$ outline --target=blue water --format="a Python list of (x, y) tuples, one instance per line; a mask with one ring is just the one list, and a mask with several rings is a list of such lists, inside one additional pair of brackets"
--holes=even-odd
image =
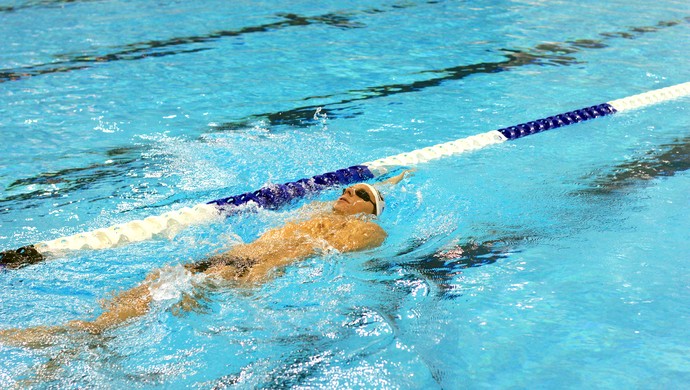
[[(6, 249), (124, 222), (259, 188), (266, 183), (285, 182), (690, 80), (688, 43), (690, 7), (686, 1), (630, 2), (426, 1), (327, 2), (215, 2), (83, 1), (0, 1), (0, 131), (0, 248)], [(0, 387), (73, 388), (683, 388), (690, 382), (690, 233), (690, 121), (687, 98), (560, 129), (424, 165), (387, 196), (388, 207), (380, 222), (390, 235), (381, 248), (357, 254), (331, 254), (295, 264), (259, 288), (214, 291), (206, 312), (175, 316), (168, 309), (174, 302), (158, 302), (150, 314), (99, 337), (84, 337), (39, 350), (0, 346)], [(194, 261), (298, 216), (298, 207), (309, 199), (284, 209), (236, 216), (215, 224), (192, 227), (173, 237), (102, 251), (80, 251), (38, 265), (0, 274), (0, 329), (58, 324), (99, 315), (99, 300), (136, 285), (154, 268)], [(334, 199), (337, 189), (315, 199)]]

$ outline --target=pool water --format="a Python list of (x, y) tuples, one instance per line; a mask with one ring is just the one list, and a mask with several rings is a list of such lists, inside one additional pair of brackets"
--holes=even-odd
[[(386, 194), (387, 208), (379, 223), (390, 234), (382, 247), (355, 254), (327, 253), (285, 268), (261, 287), (211, 290), (204, 312), (173, 315), (174, 294), (184, 283), (173, 276), (179, 265), (254, 239), (267, 229), (298, 217), (301, 204), (336, 198), (338, 188), (277, 210), (238, 215), (154, 240), (101, 251), (77, 251), (38, 265), (0, 273), (0, 329), (62, 324), (70, 320), (95, 318), (102, 310), (99, 301), (138, 284), (153, 269), (170, 266), (172, 299), (158, 301), (150, 314), (100, 336), (69, 337), (49, 348), (31, 349), (0, 345), (0, 387), (85, 388), (680, 388), (690, 383), (690, 173), (690, 98), (681, 99), (606, 117), (418, 166), (414, 175)], [(267, 183), (281, 183), (655, 89), (689, 81), (690, 6), (686, 1), (630, 2), (450, 1), (294, 2), (66, 1), (4, 1), (0, 2), (0, 33), (4, 42), (0, 58), (0, 249), (7, 249), (125, 222), (260, 188)]]

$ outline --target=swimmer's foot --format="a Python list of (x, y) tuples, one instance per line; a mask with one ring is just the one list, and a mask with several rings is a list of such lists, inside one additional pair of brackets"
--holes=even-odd
[(16, 269), (43, 261), (45, 258), (32, 244), (15, 250), (8, 250), (0, 252), (0, 268)]

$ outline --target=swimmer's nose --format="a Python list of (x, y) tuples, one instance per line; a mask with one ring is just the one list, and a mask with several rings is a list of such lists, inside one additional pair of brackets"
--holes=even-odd
[(344, 201), (348, 203), (352, 203), (348, 200), (348, 197), (352, 198), (353, 196), (353, 191), (351, 187), (349, 187), (343, 190), (343, 195), (337, 200), (341, 200)]

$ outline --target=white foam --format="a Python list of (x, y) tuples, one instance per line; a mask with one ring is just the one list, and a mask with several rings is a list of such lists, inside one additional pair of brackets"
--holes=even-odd
[(203, 282), (205, 278), (205, 274), (193, 274), (181, 265), (176, 266), (167, 266), (160, 269), (159, 277), (151, 282), (148, 287), (153, 300), (155, 301), (176, 300), (180, 299), (183, 293), (191, 293), (195, 286)]

